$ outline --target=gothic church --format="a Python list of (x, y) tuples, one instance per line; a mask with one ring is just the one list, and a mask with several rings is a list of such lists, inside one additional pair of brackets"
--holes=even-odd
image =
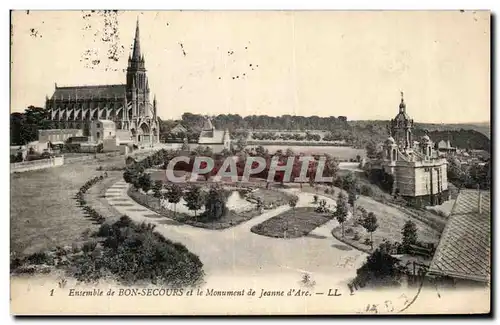
[(47, 97), (45, 107), (50, 113), (51, 120), (56, 121), (57, 128), (82, 129), (87, 136), (91, 121), (102, 120), (110, 120), (114, 122), (117, 130), (128, 130), (136, 143), (158, 143), (159, 123), (157, 113), (156, 97), (150, 103), (150, 90), (146, 72), (144, 56), (141, 52), (139, 24), (137, 20), (132, 56), (129, 55), (126, 76), (126, 84), (81, 86), (61, 87), (55, 86), (55, 90), (51, 98)]

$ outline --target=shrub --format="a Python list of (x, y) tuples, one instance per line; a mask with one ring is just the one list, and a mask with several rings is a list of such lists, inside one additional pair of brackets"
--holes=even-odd
[(53, 258), (50, 257), (47, 253), (43, 252), (37, 252), (28, 256), (27, 259), (28, 263), (34, 265), (39, 265), (43, 264), (52, 265), (54, 264)]
[(355, 241), (358, 241), (360, 239), (360, 235), (358, 231), (355, 231), (352, 239)]
[(95, 249), (97, 245), (97, 241), (93, 240), (92, 240), (84, 243), (82, 247), (82, 251), (85, 253), (89, 253), (95, 250)]
[(354, 232), (354, 230), (350, 227), (349, 227), (345, 229), (345, 234), (350, 235), (348, 234), (353, 234)]
[(96, 236), (101, 237), (107, 237), (112, 235), (112, 232), (113, 230), (110, 224), (105, 223), (101, 225), (96, 233)]
[(15, 253), (11, 253), (10, 258), (10, 268), (11, 272), (15, 270), (20, 267), (23, 263), (21, 259)]
[(363, 243), (365, 244), (363, 245), (371, 246), (372, 243), (370, 239), (369, 238), (365, 238)]
[(372, 196), (373, 194), (373, 190), (369, 185), (363, 184), (360, 188), (360, 194), (363, 195), (368, 196)]
[(188, 251), (186, 247), (179, 243), (174, 243), (154, 231), (154, 225), (143, 223), (139, 224), (132, 222), (129, 217), (124, 216), (111, 225), (103, 224), (97, 232), (103, 236), (106, 234), (102, 249), (94, 249), (92, 254), (76, 255), (73, 260), (75, 267), (70, 271), (77, 280), (87, 282), (93, 282), (98, 280), (106, 274), (111, 274), (117, 277), (118, 281), (125, 284), (130, 284), (145, 281), (155, 284), (166, 284), (172, 286), (181, 286), (197, 284), (203, 277), (202, 263), (197, 256)]
[(357, 271), (357, 276), (355, 280), (357, 283), (378, 285), (382, 284), (389, 285), (399, 285), (399, 273), (397, 265), (398, 261), (390, 255), (380, 249), (376, 249), (370, 256), (368, 256), (366, 261)]

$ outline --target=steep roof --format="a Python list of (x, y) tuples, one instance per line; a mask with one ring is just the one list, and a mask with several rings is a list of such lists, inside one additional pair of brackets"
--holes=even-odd
[(490, 191), (466, 190), (461, 190), (454, 205), (447, 224), (442, 234), (441, 239), (433, 259), (429, 268), (429, 274), (434, 275), (451, 277), (488, 283), (490, 280), (491, 219), (490, 196)]
[(198, 142), (200, 144), (222, 144), (224, 143), (224, 139), (225, 131), (221, 130), (212, 130), (214, 131), (203, 130), (200, 134), (200, 136)]
[(110, 98), (124, 98), (126, 95), (126, 84), (116, 84), (114, 85), (102, 85), (82, 86), (60, 87), (56, 87), (51, 99), (73, 99), (71, 100), (79, 99), (83, 100), (85, 99)]
[(211, 130), (213, 129), (213, 125), (210, 119), (211, 118), (206, 118), (204, 122), (202, 130)]
[(172, 133), (183, 133), (187, 132), (187, 130), (182, 124), (178, 124), (169, 131)]

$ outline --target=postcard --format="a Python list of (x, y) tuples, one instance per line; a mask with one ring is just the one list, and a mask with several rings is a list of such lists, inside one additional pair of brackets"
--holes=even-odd
[(67, 11), (11, 10), (10, 199), (10, 302), (13, 315), (233, 315), (488, 314), (491, 310), (491, 216), (490, 45), (491, 13), (487, 11), (135, 11), (109, 10)]

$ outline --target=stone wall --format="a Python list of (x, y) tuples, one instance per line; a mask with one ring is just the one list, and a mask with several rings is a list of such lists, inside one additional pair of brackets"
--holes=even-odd
[(64, 164), (64, 156), (59, 156), (61, 157), (56, 157), (45, 159), (15, 163), (10, 164), (10, 173), (19, 172), (24, 172), (29, 171), (49, 168), (61, 166)]

